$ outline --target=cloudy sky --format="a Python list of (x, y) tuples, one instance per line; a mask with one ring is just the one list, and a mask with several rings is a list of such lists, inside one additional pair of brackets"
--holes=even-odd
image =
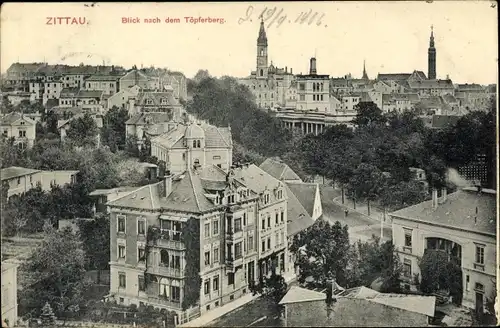
[[(266, 22), (270, 58), (276, 66), (292, 68), (294, 73), (307, 72), (309, 58), (316, 55), (318, 73), (342, 76), (348, 73), (360, 78), (364, 61), (370, 78), (381, 72), (387, 73), (410, 72), (416, 69), (427, 72), (427, 52), (431, 24), (434, 28), (437, 53), (437, 78), (444, 78), (448, 75), (457, 83), (473, 82), (485, 84), (497, 82), (497, 10), (491, 1), (378, 2), (361, 1), (357, 2), (292, 2), (216, 3), (121, 3), (98, 3), (93, 6), (81, 4), (38, 3), (4, 4), (1, 8), (1, 72), (5, 71), (14, 62), (42, 62), (66, 64), (113, 64), (128, 67), (135, 65), (165, 67), (183, 72), (190, 78), (200, 69), (207, 69), (213, 75), (247, 76), (256, 64), (256, 43), (259, 27), (258, 15), (266, 9), (270, 17)], [(47, 25), (48, 17), (85, 17), (85, 25)], [(187, 23), (184, 17), (201, 17), (224, 18), (224, 24)], [(318, 13), (311, 24), (295, 22), (298, 16), (310, 10), (311, 14)], [(123, 17), (139, 17), (142, 23), (122, 23)], [(163, 22), (155, 24), (146, 24), (143, 19), (157, 17)], [(165, 23), (165, 18), (180, 18), (181, 24)]]

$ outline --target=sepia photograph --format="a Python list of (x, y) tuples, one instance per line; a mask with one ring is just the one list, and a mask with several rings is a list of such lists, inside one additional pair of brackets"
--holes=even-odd
[(2, 3), (0, 11), (1, 327), (173, 328), (178, 327), (467, 327), (496, 326), (500, 304), (497, 298), (498, 260), (498, 3), (494, 1), (444, 1), (160, 2)]

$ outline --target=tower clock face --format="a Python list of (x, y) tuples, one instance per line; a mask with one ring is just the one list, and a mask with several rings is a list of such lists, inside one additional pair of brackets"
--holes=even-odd
[(260, 57), (259, 59), (258, 57), (258, 64), (259, 66), (263, 66), (267, 64), (266, 63), (265, 59)]

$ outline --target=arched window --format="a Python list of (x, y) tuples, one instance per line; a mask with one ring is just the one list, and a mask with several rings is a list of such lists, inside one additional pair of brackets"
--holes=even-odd
[(264, 56), (264, 49), (261, 49), (260, 52), (260, 56)]
[(199, 140), (197, 140), (197, 148), (201, 148), (201, 141)]
[(263, 69), (260, 69), (260, 76), (263, 76)]
[(195, 165), (199, 165), (199, 159), (195, 159), (194, 162)]
[(193, 148), (196, 148), (196, 140), (193, 140)]
[(170, 296), (170, 283), (169, 279), (165, 278), (161, 278), (160, 280), (159, 287), (159, 295), (164, 297), (167, 298)]

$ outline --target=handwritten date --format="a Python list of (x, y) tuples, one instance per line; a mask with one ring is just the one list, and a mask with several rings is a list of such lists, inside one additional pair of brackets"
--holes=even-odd
[[(326, 14), (315, 12), (311, 9), (307, 11), (301, 12), (294, 17), (290, 17), (286, 14), (282, 8), (278, 9), (278, 7), (271, 8), (265, 7), (259, 14), (257, 18), (262, 20), (263, 22), (267, 23), (267, 28), (274, 26), (279, 27), (285, 22), (291, 23), (312, 25), (321, 26), (327, 27), (327, 25), (323, 24), (322, 20)], [(252, 18), (254, 13), (254, 6), (249, 6), (246, 11), (245, 16), (238, 19), (238, 23), (241, 24), (248, 21), (252, 22)]]

